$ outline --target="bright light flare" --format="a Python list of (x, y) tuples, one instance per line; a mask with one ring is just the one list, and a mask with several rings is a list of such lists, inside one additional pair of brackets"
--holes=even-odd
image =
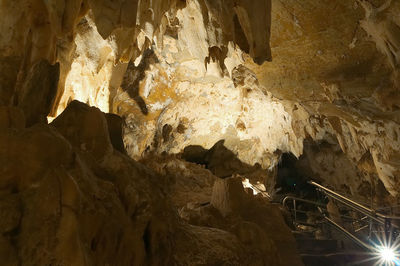
[(374, 243), (371, 241), (372, 246), (369, 247), (371, 248), (370, 252), (366, 252), (363, 256), (368, 256), (369, 258), (362, 259), (356, 263), (360, 264), (365, 265), (361, 263), (369, 263), (367, 265), (380, 266), (400, 266), (400, 237), (392, 238), (392, 231), (389, 237), (384, 236), (386, 235), (379, 236), (376, 233), (376, 242)]
[(396, 258), (395, 251), (389, 247), (381, 247), (379, 251), (381, 258), (384, 262), (395, 262)]
[(382, 242), (380, 246), (379, 244), (376, 248), (376, 250), (375, 257), (377, 261), (374, 265), (395, 266), (400, 265), (400, 261), (399, 258), (400, 254), (397, 251), (399, 247), (398, 245), (388, 245), (383, 243)]

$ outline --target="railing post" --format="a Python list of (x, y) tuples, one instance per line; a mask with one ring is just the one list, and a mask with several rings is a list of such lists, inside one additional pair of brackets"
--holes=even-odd
[(369, 219), (369, 233), (368, 238), (371, 239), (372, 235), (373, 225), (373, 221), (370, 217)]
[(385, 238), (387, 244), (391, 243), (392, 239), (390, 238), (391, 236), (390, 237), (391, 227), (391, 220), (387, 218), (385, 218), (384, 228), (385, 234), (386, 240)]

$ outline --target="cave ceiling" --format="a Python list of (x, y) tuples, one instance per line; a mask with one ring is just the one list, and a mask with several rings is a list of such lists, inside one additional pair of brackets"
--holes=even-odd
[[(223, 138), (226, 146), (248, 164), (259, 164), (267, 170), (275, 167), (282, 152), (290, 152), (298, 157), (304, 154), (304, 140), (323, 141), (338, 146), (351, 165), (357, 168), (359, 177), (369, 181), (379, 179), (393, 197), (398, 195), (400, 159), (400, 73), (400, 1), (339, 0), (335, 1), (226, 0), (110, 1), (81, 0), (65, 1), (18, 0), (0, 2), (0, 67), (3, 74), (0, 80), (0, 104), (8, 106), (15, 105), (24, 111), (27, 125), (57, 117), (73, 99), (125, 118), (124, 141), (128, 154), (137, 160), (151, 153), (180, 153), (187, 145), (200, 145), (208, 149)], [(349, 177), (341, 181), (357, 190), (358, 184)]]

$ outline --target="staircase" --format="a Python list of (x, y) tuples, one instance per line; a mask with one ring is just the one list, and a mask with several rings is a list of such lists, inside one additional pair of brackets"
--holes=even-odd
[[(355, 265), (373, 265), (381, 258), (377, 256), (377, 247), (380, 240), (399, 241), (397, 225), (392, 222), (400, 219), (399, 217), (388, 216), (377, 211), (364, 206), (314, 182), (310, 182), (330, 200), (334, 200), (340, 208), (340, 214), (334, 215), (332, 210), (328, 211), (326, 201), (319, 200), (317, 201), (287, 196), (281, 201), (284, 208), (290, 215), (290, 221), (293, 229), (293, 233), (296, 239), (299, 251), (305, 265), (308, 266)], [(400, 265), (400, 261), (387, 261), (378, 265)]]
[(368, 254), (360, 249), (346, 249), (341, 240), (331, 239), (316, 239), (315, 237), (308, 234), (302, 234), (295, 230), (294, 233), (298, 247), (298, 251), (299, 251), (303, 261), (306, 266), (318, 266), (355, 265), (372, 265), (369, 263), (360, 263), (368, 258)]

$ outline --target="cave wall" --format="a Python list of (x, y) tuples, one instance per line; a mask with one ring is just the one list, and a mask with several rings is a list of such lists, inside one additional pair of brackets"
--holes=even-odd
[[(265, 263), (284, 265), (289, 256), (279, 255), (277, 260), (277, 246), (283, 241), (277, 236), (272, 237), (265, 234), (269, 229), (265, 224), (248, 221), (235, 209), (233, 225), (238, 227), (235, 231), (209, 226), (192, 225), (182, 220), (171, 202), (170, 190), (174, 176), (157, 172), (127, 156), (122, 144), (122, 119), (114, 114), (103, 113), (113, 109), (113, 100), (130, 64), (150, 48), (154, 38), (162, 47), (162, 36), (168, 25), (172, 25), (180, 10), (187, 5), (210, 15), (198, 22), (207, 25), (207, 40), (202, 39), (206, 53), (195, 54), (204, 62), (210, 51), (216, 51), (237, 38), (233, 34), (233, 24), (226, 23), (234, 14), (239, 13), (235, 27), (244, 27), (251, 32), (261, 26), (265, 34), (250, 34), (239, 42), (246, 43), (257, 64), (270, 59), (269, 46), (269, 1), (246, 2), (242, 1), (223, 1), (226, 6), (214, 1), (131, 1), (54, 1), (28, 0), (24, 1), (1, 1), (0, 6), (0, 63), (1, 70), (0, 93), (0, 261), (7, 265), (210, 265), (251, 265)], [(276, 218), (270, 223), (283, 231), (278, 235), (292, 248), (291, 261), (292, 265), (301, 265), (293, 237), (284, 223), (278, 210), (274, 209)], [(264, 233), (265, 239), (242, 237), (254, 232)], [(249, 12), (260, 14), (260, 20), (256, 22), (250, 20)], [(255, 4), (262, 4), (267, 9), (257, 10)], [(268, 238), (268, 246), (257, 246)], [(190, 9), (181, 19), (189, 19)], [(141, 81), (142, 73), (138, 72), (137, 82)], [(192, 44), (200, 39), (188, 40)], [(213, 179), (218, 178), (209, 173)]]
[[(334, 134), (344, 153), (357, 165), (362, 158), (371, 158), (376, 172), (391, 195), (396, 196), (399, 150), (399, 47), (398, 32), (400, 23), (396, 15), (399, 8), (398, 1), (325, 1), (316, 3), (308, 1), (301, 5), (297, 2), (263, 1), (154, 1), (150, 2), (64, 1), (50, 4), (43, 1), (22, 1), (1, 2), (2, 33), (0, 47), (1, 66), (4, 73), (1, 82), (1, 100), (4, 105), (20, 105), (22, 109), (42, 113), (32, 121), (42, 120), (49, 108), (50, 121), (63, 111), (69, 102), (76, 99), (98, 107), (105, 112), (115, 112), (127, 120), (125, 142), (132, 157), (138, 158), (150, 151), (179, 153), (186, 145), (197, 144), (210, 148), (219, 139), (225, 138), (227, 145), (246, 163), (260, 163), (266, 168), (273, 168), (278, 159), (273, 153), (277, 149), (300, 156), (303, 151), (303, 140), (309, 136), (318, 141)], [(40, 60), (46, 60), (51, 64), (60, 63), (57, 89), (47, 83), (46, 96), (29, 94), (26, 90), (39, 90), (25, 85), (42, 78), (34, 74)], [(141, 68), (142, 54), (147, 48), (155, 52), (154, 61)], [(24, 95), (32, 95), (43, 108), (24, 107)], [(206, 107), (208, 111), (197, 110), (198, 105)], [(122, 81), (132, 74), (128, 83)], [(273, 58), (272, 62), (262, 63)]]
[[(128, 155), (135, 159), (166, 153), (180, 153), (187, 145), (200, 145), (208, 149), (221, 139), (225, 139), (225, 145), (242, 161), (250, 165), (257, 163), (266, 169), (274, 170), (282, 152), (290, 152), (297, 156), (306, 155), (316, 177), (325, 184), (341, 190), (347, 182), (348, 193), (357, 196), (369, 189), (372, 195), (388, 199), (381, 204), (395, 203), (399, 197), (400, 167), (400, 37), (399, 2), (378, 0), (336, 1), (220, 0), (116, 1), (78, 0), (68, 1), (19, 0), (0, 2), (0, 75), (1, 176), (2, 210), (10, 214), (2, 225), (2, 251), (12, 263), (34, 261), (41, 265), (59, 260), (69, 264), (96, 264), (99, 255), (102, 262), (110, 260), (119, 252), (126, 254), (132, 243), (137, 252), (122, 262), (161, 264), (164, 258), (170, 259), (175, 247), (170, 242), (171, 232), (178, 232), (179, 239), (204, 247), (223, 242), (220, 246), (227, 258), (240, 264), (244, 258), (235, 255), (247, 239), (239, 239), (243, 232), (261, 232), (264, 225), (250, 219), (248, 213), (237, 213), (245, 223), (236, 226), (235, 232), (221, 232), (216, 223), (213, 230), (181, 225), (177, 217), (162, 225), (163, 218), (176, 215), (164, 196), (169, 192), (157, 187), (157, 197), (150, 196), (149, 186), (158, 187), (157, 175), (114, 148), (108, 132), (110, 126), (101, 111), (114, 113), (122, 117), (124, 144)], [(329, 142), (330, 146), (315, 150), (304, 147), (304, 140), (309, 138), (316, 142)], [(220, 181), (216, 190), (232, 189), (244, 197), (233, 181)], [(75, 261), (65, 258), (60, 250), (66, 250), (64, 246), (74, 246)], [(35, 253), (35, 244), (45, 248), (54, 247), (52, 255)], [(128, 238), (126, 246), (117, 246), (121, 233)], [(38, 243), (28, 239), (31, 231), (37, 231)], [(279, 246), (279, 240), (271, 239), (269, 251)], [(48, 220), (53, 221), (48, 232), (40, 226)], [(105, 235), (100, 232), (109, 227), (120, 229)], [(87, 218), (86, 210), (101, 212)], [(102, 252), (110, 247), (117, 250), (115, 254)], [(108, 221), (92, 227), (92, 220)], [(216, 254), (209, 250), (209, 262), (215, 259)], [(214, 199), (215, 208), (227, 211)], [(168, 174), (161, 174), (168, 188)], [(140, 194), (134, 203), (127, 199)], [(56, 246), (54, 235), (62, 240)], [(130, 227), (137, 227), (139, 231), (133, 233)], [(339, 167), (349, 171), (332, 171)], [(81, 230), (88, 231), (88, 235), (80, 235)], [(245, 199), (250, 205), (257, 201)], [(59, 186), (59, 192), (50, 189)], [(73, 101), (86, 103), (94, 108)]]
[(394, 54), (398, 54), (397, 42), (399, 25), (398, 16), (394, 15), (399, 9), (398, 1), (324, 1), (320, 3), (306, 2), (301, 5), (293, 1), (282, 3), (276, 0), (272, 6), (272, 20), (271, 37), (271, 47), (274, 58), (272, 62), (259, 67), (249, 61), (249, 68), (255, 72), (265, 91), (282, 100), (293, 120), (292, 124), (299, 139), (310, 136), (315, 140), (325, 139), (330, 141), (334, 135), (342, 150), (353, 163), (359, 166), (361, 173), (376, 173), (391, 195), (397, 195), (399, 144), (399, 71)]

